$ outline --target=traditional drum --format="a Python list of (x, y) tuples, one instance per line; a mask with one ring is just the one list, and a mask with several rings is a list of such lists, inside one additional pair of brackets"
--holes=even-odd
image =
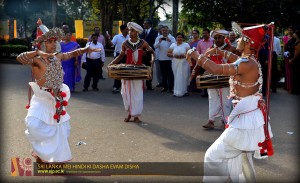
[(208, 74), (204, 74), (206, 75), (200, 75), (196, 77), (196, 84), (198, 89), (205, 88), (217, 88), (228, 87), (229, 85), (229, 76), (224, 76)]
[(112, 64), (114, 65), (110, 65), (107, 67), (108, 71), (108, 75), (110, 78), (117, 79), (136, 80), (148, 80), (152, 79), (152, 69), (150, 66), (140, 65), (122, 64)]

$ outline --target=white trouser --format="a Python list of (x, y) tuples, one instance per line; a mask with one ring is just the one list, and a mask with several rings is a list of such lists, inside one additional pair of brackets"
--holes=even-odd
[[(204, 159), (204, 173), (203, 182), (215, 182), (219, 183), (224, 182), (230, 180), (233, 182), (245, 182), (244, 172), (246, 175), (253, 174), (252, 179), (255, 179), (255, 172), (253, 164), (252, 155), (253, 157), (253, 152), (244, 152), (229, 145), (223, 142), (221, 138), (219, 138), (212, 144), (206, 152)], [(249, 166), (247, 168), (243, 167), (243, 163)], [(246, 162), (243, 158), (243, 154), (246, 158)]]
[(29, 140), (32, 145), (34, 153), (38, 155), (43, 161), (52, 162), (63, 162), (71, 160), (72, 158), (71, 152), (68, 140), (70, 133), (70, 125), (69, 121), (63, 122), (56, 125), (50, 125), (37, 118), (33, 117), (26, 117), (25, 123), (27, 128), (25, 133)]

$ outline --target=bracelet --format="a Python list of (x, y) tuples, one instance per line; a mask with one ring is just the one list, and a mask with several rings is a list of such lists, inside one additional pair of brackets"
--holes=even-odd
[(187, 54), (191, 54), (192, 52), (196, 51), (196, 48), (194, 46), (193, 48), (188, 50), (187, 53)]
[(24, 57), (25, 55), (25, 59), (29, 60), (28, 55), (27, 57), (28, 52), (25, 52)]
[(81, 48), (76, 50), (77, 56), (84, 54), (82, 53), (82, 49)]
[(232, 52), (229, 52), (228, 55), (227, 59), (228, 61), (230, 57), (232, 53)]
[(227, 59), (228, 59), (227, 55), (228, 57), (228, 51), (225, 50), (224, 53), (224, 58)]
[(29, 60), (30, 64), (33, 64), (34, 63), (34, 59), (32, 57), (31, 59), (27, 57), (29, 56), (27, 56), (28, 52), (25, 52), (25, 56), (27, 60)]
[(194, 68), (192, 71), (192, 75), (196, 74), (196, 70)]
[(33, 64), (34, 59), (33, 61), (33, 59), (29, 59), (27, 55), (27, 52), (23, 53), (21, 53), (18, 57), (20, 60), (22, 64), (24, 64), (28, 65)]
[(204, 56), (205, 55), (201, 54), (198, 56), (198, 60), (197, 58), (198, 61), (202, 59)]
[(209, 59), (207, 57), (206, 59), (202, 65), (203, 69), (204, 67), (204, 66)]

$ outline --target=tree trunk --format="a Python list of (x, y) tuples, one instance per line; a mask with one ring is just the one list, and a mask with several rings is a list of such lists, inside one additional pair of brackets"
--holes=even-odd
[(177, 32), (178, 30), (178, 7), (179, 1), (177, 0), (173, 0), (173, 10), (172, 25), (172, 27), (173, 25), (172, 30), (174, 36)]
[(57, 13), (57, 0), (52, 0), (52, 24), (53, 28), (56, 27)]
[[(109, 0), (102, 0), (101, 2), (100, 0), (101, 20), (102, 29), (101, 31), (105, 38), (106, 38), (106, 31), (108, 31), (111, 36), (112, 34), (112, 29), (114, 18), (114, 12), (116, 11), (118, 3), (118, 0), (111, 1)], [(105, 46), (104, 44), (103, 46)], [(107, 43), (107, 40), (106, 41)]]
[(122, 0), (122, 24), (125, 24), (123, 23), (127, 20), (125, 16), (126, 14), (127, 16), (127, 11), (126, 0)]

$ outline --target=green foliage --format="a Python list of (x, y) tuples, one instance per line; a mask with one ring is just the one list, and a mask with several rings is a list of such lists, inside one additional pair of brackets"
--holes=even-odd
[(85, 47), (87, 43), (87, 39), (81, 38), (77, 38), (76, 41), (80, 46), (82, 48), (84, 48)]
[[(163, 7), (164, 4), (170, 4), (169, 0), (111, 0), (57, 0), (53, 1), (27, 0), (0, 0), (0, 14), (2, 19), (9, 19), (17, 21), (17, 30), (20, 35), (24, 35), (25, 31), (25, 37), (30, 37), (33, 31), (36, 27), (36, 23), (39, 17), (42, 21), (49, 29), (53, 27), (53, 16), (55, 16), (56, 21), (55, 27), (60, 27), (64, 21), (69, 26), (71, 31), (75, 33), (74, 20), (101, 20), (103, 24), (102, 30), (112, 31), (113, 20), (121, 20), (125, 23), (130, 21), (134, 21), (141, 25), (142, 25), (144, 19), (153, 17), (153, 27), (158, 26), (159, 19), (157, 9)], [(55, 15), (52, 12), (52, 8), (54, 2), (57, 2), (57, 7)], [(19, 28), (23, 27), (23, 29)]]
[(5, 45), (0, 45), (0, 57), (14, 57), (19, 54), (23, 52), (29, 51), (28, 50), (28, 46), (21, 45), (17, 45), (7, 44)]
[(255, 1), (251, 0), (242, 0), (238, 1), (232, 0), (224, 0), (212, 1), (202, 0), (198, 0), (196, 4), (194, 0), (182, 0), (183, 7), (182, 12), (182, 16), (186, 19), (188, 24), (192, 26), (197, 26), (215, 28), (213, 24), (216, 23), (220, 23), (223, 27), (227, 28), (231, 28), (231, 22), (234, 21), (244, 23), (269, 23), (274, 21), (275, 25), (281, 27), (286, 27), (289, 25), (295, 25), (299, 24), (298, 20), (300, 19), (299, 9), (300, 5), (300, 1), (294, 0), (259, 0)]

